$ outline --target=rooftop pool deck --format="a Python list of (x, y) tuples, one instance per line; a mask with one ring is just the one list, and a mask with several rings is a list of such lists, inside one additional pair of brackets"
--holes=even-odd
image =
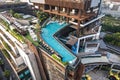
[(41, 35), (44, 41), (53, 49), (62, 57), (62, 61), (64, 62), (68, 62), (73, 60), (74, 58), (75, 60), (75, 56), (68, 50), (60, 43), (55, 39), (53, 35), (58, 31), (67, 25), (66, 23), (61, 24), (61, 25), (57, 22), (52, 22), (48, 24), (42, 29), (42, 31)]

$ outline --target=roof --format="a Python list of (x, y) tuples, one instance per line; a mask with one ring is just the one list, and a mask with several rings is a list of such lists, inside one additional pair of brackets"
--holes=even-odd
[(100, 63), (109, 63), (109, 61), (106, 56), (97, 57), (99, 56), (95, 57), (86, 57), (81, 59), (81, 61), (83, 64), (87, 64)]

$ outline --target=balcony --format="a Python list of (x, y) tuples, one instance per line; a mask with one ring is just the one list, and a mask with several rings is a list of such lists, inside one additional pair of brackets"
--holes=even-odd
[[(65, 7), (68, 8), (66, 7), (71, 8), (83, 9), (84, 7), (84, 5), (82, 1), (80, 0), (45, 0), (45, 2), (46, 4), (56, 6)], [(66, 6), (66, 4), (67, 4), (67, 5)]]
[(67, 13), (59, 13), (56, 11), (44, 10), (44, 12), (45, 12), (57, 15), (66, 17), (71, 18), (77, 19), (77, 20), (81, 21), (87, 19), (88, 19), (93, 16), (97, 14), (93, 13), (91, 13), (84, 15), (83, 15), (80, 17), (76, 15), (67, 15)]

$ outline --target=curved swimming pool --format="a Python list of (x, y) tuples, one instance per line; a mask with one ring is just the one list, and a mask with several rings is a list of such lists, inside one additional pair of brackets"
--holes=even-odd
[(62, 61), (65, 62), (71, 61), (76, 58), (75, 57), (70, 51), (69, 51), (60, 43), (55, 39), (53, 35), (58, 31), (67, 25), (68, 24), (63, 23), (61, 26), (58, 22), (52, 22), (54, 23), (49, 23), (49, 24), (45, 26), (46, 27), (42, 29), (42, 31), (41, 35), (44, 41), (53, 49), (62, 57)]

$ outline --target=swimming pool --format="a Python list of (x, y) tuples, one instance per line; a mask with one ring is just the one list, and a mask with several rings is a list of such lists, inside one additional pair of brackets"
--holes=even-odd
[(52, 22), (54, 23), (49, 23), (49, 24), (45, 26), (46, 27), (42, 29), (42, 31), (41, 35), (44, 41), (53, 49), (62, 57), (62, 61), (65, 62), (71, 61), (76, 58), (75, 57), (70, 51), (69, 51), (60, 43), (55, 39), (53, 35), (59, 30), (65, 26), (66, 25), (68, 24), (65, 24), (65, 23), (61, 25), (57, 22)]

